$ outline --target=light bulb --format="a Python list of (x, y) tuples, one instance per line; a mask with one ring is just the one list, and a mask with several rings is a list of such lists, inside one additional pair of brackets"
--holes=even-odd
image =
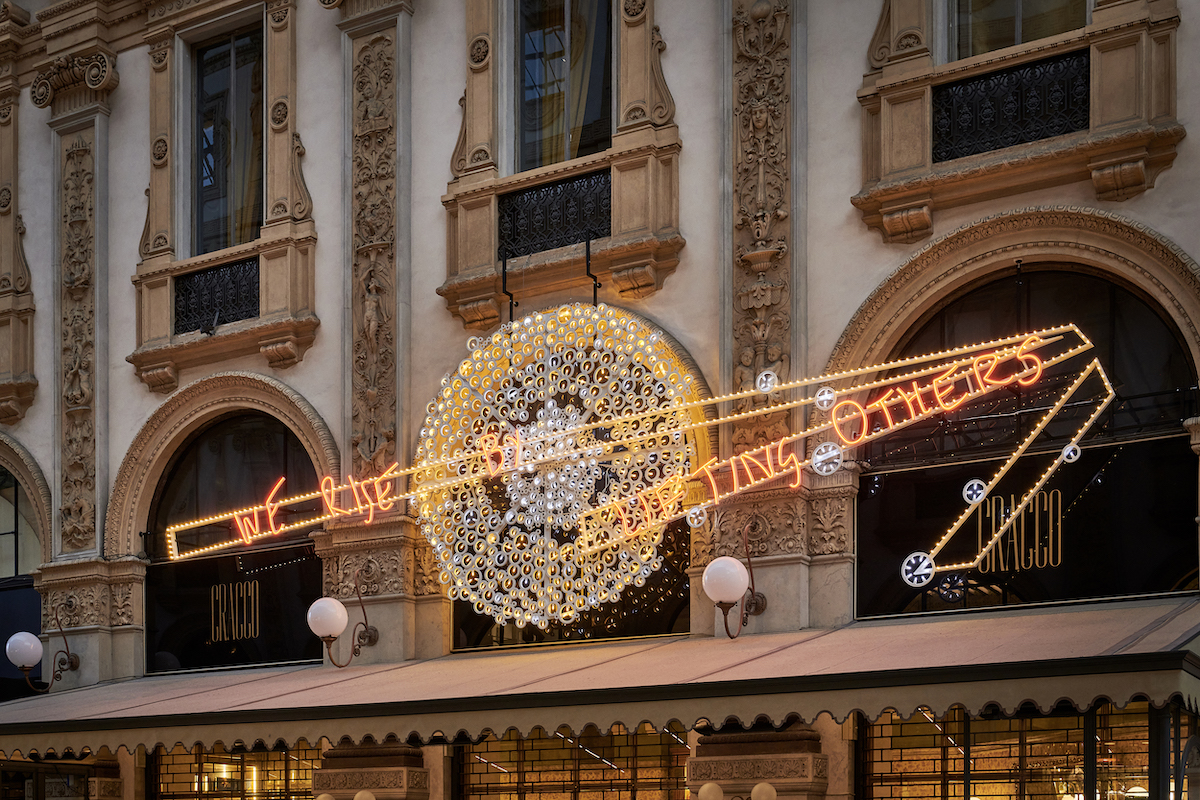
[(13, 664), (20, 669), (28, 669), (37, 665), (41, 662), (43, 651), (43, 645), (37, 636), (28, 632), (22, 631), (14, 634), (8, 639), (6, 646), (6, 655)]
[(338, 637), (345, 629), (348, 622), (348, 613), (344, 605), (335, 598), (323, 597), (315, 601), (310, 607), (307, 613), (307, 623), (314, 634), (321, 638)]
[(735, 603), (743, 597), (749, 585), (749, 576), (746, 567), (738, 560), (729, 556), (722, 556), (713, 560), (705, 569), (702, 579), (704, 593), (715, 603)]

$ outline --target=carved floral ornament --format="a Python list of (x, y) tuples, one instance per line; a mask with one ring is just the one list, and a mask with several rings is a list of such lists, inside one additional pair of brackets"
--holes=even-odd
[(352, 156), (353, 285), (352, 320), (354, 336), (352, 346), (352, 456), (354, 472), (380, 474), (395, 458), (396, 418), (395, 365), (395, 219), (395, 180), (396, 142), (395, 109), (395, 42), (390, 36), (381, 35), (369, 38), (356, 52), (353, 69), (354, 105)]
[(45, 108), (51, 104), (56, 93), (80, 86), (99, 92), (111, 91), (117, 87), (119, 78), (116, 68), (116, 58), (105, 53), (98, 53), (86, 56), (64, 56), (57, 58), (46, 68), (37, 74), (31, 88), (31, 99), (36, 107)]
[[(734, 70), (735, 111), (734, 145), (735, 260), (739, 268), (733, 276), (735, 304), (732, 382), (736, 391), (749, 390), (760, 373), (770, 369), (783, 383), (789, 379), (791, 340), (789, 224), (790, 212), (790, 169), (787, 134), (790, 123), (790, 76), (789, 13), (786, 3), (757, 0), (736, 12), (733, 22), (735, 37)], [(790, 425), (789, 413), (781, 412), (735, 423), (732, 437), (735, 451), (742, 452), (774, 439)], [(742, 410), (781, 402), (782, 395), (777, 394), (741, 400)]]

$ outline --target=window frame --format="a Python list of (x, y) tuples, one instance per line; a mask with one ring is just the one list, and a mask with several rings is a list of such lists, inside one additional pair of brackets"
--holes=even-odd
[[(180, 173), (180, 184), (188, 186), (188, 191), (178, 193), (187, 204), (186, 213), (180, 217), (181, 227), (186, 227), (186, 235), (177, 236), (177, 241), (187, 242), (187, 256), (199, 256), (222, 252), (241, 246), (254, 244), (262, 238), (262, 228), (266, 221), (265, 207), (266, 203), (265, 190), (267, 173), (266, 142), (268, 132), (266, 82), (267, 68), (265, 18), (253, 24), (228, 25), (204, 38), (189, 37), (184, 43), (188, 69), (186, 75), (180, 70), (179, 80), (186, 83), (182, 96), (186, 97), (189, 113), (186, 129), (181, 125), (178, 130), (188, 132), (179, 138), (187, 142), (188, 159), (180, 159), (177, 168)], [(260, 57), (263, 74), (263, 85), (261, 101), (261, 121), (262, 151), (259, 166), (260, 196), (260, 210), (257, 235), (251, 240), (230, 243), (224, 247), (200, 253), (199, 208), (199, 164), (196, 158), (199, 110), (198, 104), (199, 84), (197, 51), (257, 30), (261, 37)]]
[[(150, 391), (166, 394), (179, 387), (179, 370), (259, 353), (273, 369), (285, 369), (298, 363), (314, 342), (319, 320), (315, 314), (315, 246), (317, 237), (311, 196), (304, 181), (301, 158), (304, 154), (295, 114), (298, 97), (296, 72), (298, 0), (218, 0), (203, 4), (178, 4), (166, 0), (149, 8), (146, 40), (151, 65), (148, 96), (151, 170), (146, 222), (139, 248), (140, 260), (132, 280), (138, 293), (136, 349), (127, 358)], [(263, 37), (263, 220), (256, 240), (200, 255), (193, 229), (193, 132), (196, 113), (194, 48), (216, 37), (259, 26)], [(174, 278), (254, 258), (259, 259), (258, 316), (218, 322), (211, 330), (174, 331)]]
[(1092, 23), (1092, 13), (1095, 0), (1085, 0), (1085, 20), (1083, 26), (1029, 41), (1023, 41), (1020, 34), (1021, 4), (1027, 0), (1016, 0), (1016, 40), (1013, 45), (968, 55), (960, 55), (958, 51), (959, 31), (959, 18), (957, 7), (960, 0), (945, 0), (935, 5), (935, 29), (944, 32), (944, 37), (939, 37), (935, 54), (935, 63), (945, 64), (970, 58), (993, 55), (1010, 48), (1015, 49), (1026, 47), (1035, 42), (1080, 30)]
[[(620, 13), (616, 3), (609, 1), (609, 46), (611, 50), (609, 77), (611, 84), (609, 146), (602, 150), (526, 168), (521, 168), (521, 92), (522, 52), (520, 26), (520, 8), (524, 0), (512, 0), (501, 3), (499, 29), (507, 34), (501, 37), (501, 64), (506, 66), (499, 71), (497, 97), (509, 99), (507, 103), (501, 102), (499, 163), (503, 177), (539, 169), (554, 167), (605, 153), (612, 149), (614, 136), (616, 132), (619, 67), (617, 47)], [(567, 58), (570, 59), (570, 0), (563, 0), (565, 9), (565, 25), (567, 29)], [(570, 128), (568, 124), (566, 131), (567, 141), (563, 153), (570, 153)]]

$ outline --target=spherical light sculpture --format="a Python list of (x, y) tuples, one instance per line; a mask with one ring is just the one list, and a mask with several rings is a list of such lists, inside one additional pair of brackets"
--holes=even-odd
[(9, 660), (19, 669), (25, 670), (33, 668), (41, 662), (43, 651), (43, 645), (37, 636), (28, 632), (22, 631), (14, 634), (8, 639), (6, 646), (6, 654)]
[(722, 556), (713, 560), (706, 568), (703, 574), (702, 583), (705, 594), (715, 603), (734, 604), (743, 598), (749, 586), (749, 577), (747, 569), (739, 560), (729, 556)]
[(323, 597), (315, 601), (310, 607), (307, 613), (307, 623), (314, 634), (323, 639), (338, 637), (345, 629), (348, 623), (348, 612), (344, 605), (335, 598)]

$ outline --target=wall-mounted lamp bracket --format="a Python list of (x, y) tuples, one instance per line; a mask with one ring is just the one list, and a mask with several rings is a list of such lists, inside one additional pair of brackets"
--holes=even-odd
[(359, 607), (363, 617), (362, 621), (356, 622), (353, 630), (354, 640), (350, 657), (343, 662), (339, 662), (332, 653), (332, 646), (339, 636), (335, 635), (319, 636), (325, 645), (330, 662), (340, 668), (348, 666), (355, 657), (361, 655), (362, 648), (376, 645), (379, 640), (379, 633), (376, 627), (370, 625), (362, 598), (359, 580), (359, 574), (356, 570), (354, 578), (354, 586)]

